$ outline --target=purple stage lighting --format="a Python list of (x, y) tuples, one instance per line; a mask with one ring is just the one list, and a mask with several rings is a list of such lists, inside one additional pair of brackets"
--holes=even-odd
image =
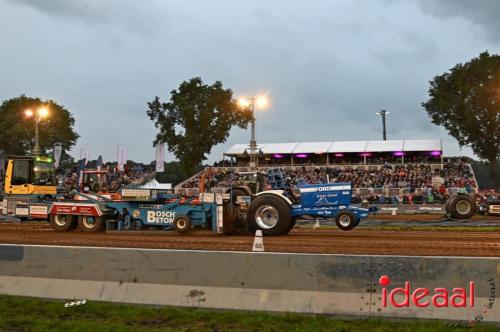
[(393, 155), (396, 156), (404, 156), (405, 154), (405, 153), (401, 151), (396, 151), (398, 152), (394, 152)]
[(369, 157), (373, 154), (369, 153), (361, 153), (360, 156), (365, 157)]
[(306, 158), (309, 156), (306, 154), (302, 153), (300, 154), (296, 154), (295, 157), (300, 158)]
[(345, 155), (342, 153), (335, 153), (335, 155), (334, 153), (335, 157), (342, 157)]
[(432, 151), (430, 154), (433, 156), (440, 156), (441, 155), (441, 151)]
[(281, 159), (285, 157), (281, 154), (274, 154), (274, 158), (279, 159)]

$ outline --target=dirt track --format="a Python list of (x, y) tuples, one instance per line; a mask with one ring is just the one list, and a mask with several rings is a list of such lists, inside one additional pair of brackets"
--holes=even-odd
[[(500, 231), (490, 232), (430, 231), (402, 230), (393, 231), (385, 230), (369, 230), (360, 228), (347, 232), (343, 232), (339, 230), (324, 230), (296, 229), (286, 236), (264, 238), (265, 250), (271, 252), (331, 253), (352, 254), (424, 255), (469, 256), (479, 256), (500, 257)], [(193, 232), (187, 235), (179, 235), (174, 232), (164, 232), (151, 234), (125, 233), (111, 233), (86, 234), (78, 231), (63, 233), (55, 232), (46, 224), (22, 224), (0, 223), (0, 243), (23, 244), (63, 245), (141, 248), (190, 249), (221, 250), (251, 251), (253, 236), (228, 236), (216, 235), (206, 231)]]

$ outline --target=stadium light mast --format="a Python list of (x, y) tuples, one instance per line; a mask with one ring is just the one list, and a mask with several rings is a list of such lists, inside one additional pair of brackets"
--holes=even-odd
[(386, 116), (391, 112), (384, 110), (379, 111), (381, 112), (376, 112), (376, 114), (381, 115), (382, 118), (383, 134), (382, 136), (384, 141), (386, 140)]
[(34, 118), (35, 122), (35, 146), (33, 150), (35, 156), (40, 154), (39, 135), (39, 124), (43, 118), (45, 118), (49, 115), (49, 111), (47, 107), (39, 107), (34, 113), (34, 111), (30, 109), (26, 109), (24, 112), (25, 117), (28, 118)]
[(268, 103), (266, 96), (260, 96), (256, 97), (243, 97), (238, 99), (238, 105), (244, 109), (249, 108), (252, 113), (251, 126), (250, 152), (250, 167), (257, 167), (257, 146), (256, 139), (255, 118), (255, 114), (256, 106), (260, 108), (265, 107)]

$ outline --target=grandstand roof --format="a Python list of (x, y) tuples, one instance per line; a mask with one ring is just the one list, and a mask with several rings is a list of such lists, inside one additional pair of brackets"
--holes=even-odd
[[(376, 140), (371, 141), (340, 141), (310, 142), (288, 143), (273, 143), (261, 144), (257, 147), (265, 154), (320, 153), (351, 153), (374, 152), (388, 152), (405, 151), (409, 152), (428, 151), (442, 151), (442, 145), (440, 140), (388, 140), (384, 141)], [(249, 144), (235, 144), (225, 152), (225, 155), (243, 155), (245, 151), (249, 149)]]
[(440, 140), (405, 140), (404, 142), (403, 151), (442, 151), (442, 145)]
[(293, 151), (293, 153), (323, 153), (326, 151), (328, 151), (332, 144), (332, 142), (302, 142), (297, 145)]
[[(234, 144), (230, 149), (225, 152), (226, 155), (243, 155), (245, 151), (249, 149), (249, 144)], [(257, 146), (258, 149), (262, 149), (266, 144), (261, 144)]]
[(367, 144), (366, 148), (366, 152), (388, 152), (403, 151), (403, 147), (404, 141), (402, 140), (392, 140), (386, 141), (380, 140), (376, 140), (374, 141), (368, 141)]
[(263, 154), (278, 154), (280, 153), (285, 154), (289, 154), (293, 153), (295, 148), (297, 147), (298, 143), (268, 143), (270, 144), (265, 144), (262, 149)]
[(332, 142), (332, 143), (328, 151), (330, 153), (334, 153), (338, 152), (342, 153), (346, 153), (350, 152), (354, 153), (359, 152), (365, 152), (367, 143), (367, 141), (339, 141), (337, 142)]

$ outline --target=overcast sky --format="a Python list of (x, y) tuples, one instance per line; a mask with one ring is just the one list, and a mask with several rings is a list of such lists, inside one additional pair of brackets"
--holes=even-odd
[[(420, 104), (426, 100), (429, 80), (460, 62), (464, 62), (484, 51), (500, 54), (500, 0), (335, 1), (181, 0), (177, 1), (73, 0), (0, 0), (0, 101), (23, 94), (55, 100), (71, 111), (76, 119), (76, 130), (81, 136), (72, 153), (77, 158), (81, 148), (89, 148), (92, 160), (102, 153), (105, 160), (116, 160), (116, 144), (126, 145), (129, 159), (146, 162), (154, 158), (152, 143), (156, 130), (146, 115), (146, 103), (158, 95), (166, 101), (171, 90), (184, 80), (199, 75), (207, 84), (219, 79), (238, 96), (267, 93), (271, 99), (270, 108), (257, 114), (257, 142), (282, 142), (381, 139), (381, 119), (374, 113), (383, 108), (391, 112), (388, 121), (388, 139), (443, 139), (445, 155), (472, 155), (468, 148), (460, 150), (456, 141), (441, 128), (432, 124)], [(233, 129), (227, 143), (214, 148), (209, 161), (217, 160), (231, 144), (248, 142), (250, 130)]]

